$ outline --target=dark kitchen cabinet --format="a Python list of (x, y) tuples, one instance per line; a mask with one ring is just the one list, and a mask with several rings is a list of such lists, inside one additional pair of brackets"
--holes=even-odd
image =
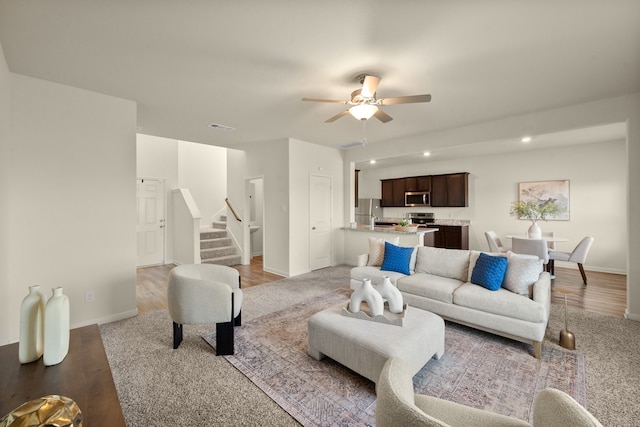
[(381, 203), (383, 207), (404, 207), (405, 205), (404, 192), (421, 191), (431, 191), (431, 176), (418, 176), (416, 177), (412, 177), (391, 179), (381, 180), (382, 190), (382, 199)]
[(460, 249), (469, 250), (469, 227), (466, 225), (440, 225), (430, 224), (427, 228), (438, 228), (438, 231), (434, 233), (434, 246), (439, 248), (454, 249)]
[(431, 206), (436, 207), (468, 207), (468, 173), (459, 173), (440, 175), (435, 175), (431, 176)]

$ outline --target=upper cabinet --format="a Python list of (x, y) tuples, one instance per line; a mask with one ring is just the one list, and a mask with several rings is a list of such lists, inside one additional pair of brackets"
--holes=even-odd
[(438, 207), (464, 207), (468, 206), (468, 172), (451, 174), (409, 177), (403, 178), (381, 180), (382, 190), (382, 199), (381, 203), (383, 207), (405, 207), (404, 193), (408, 192), (421, 191), (430, 192), (431, 198), (431, 206)]
[(468, 207), (468, 172), (458, 173), (442, 175), (433, 175), (431, 181), (431, 206), (436, 207)]

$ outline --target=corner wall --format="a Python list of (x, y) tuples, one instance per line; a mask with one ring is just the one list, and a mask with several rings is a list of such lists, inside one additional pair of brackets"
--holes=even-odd
[[(10, 230), (9, 215), (11, 179), (9, 172), (11, 162), (10, 143), (10, 73), (0, 43), (0, 236), (8, 236)], [(0, 291), (4, 296), (12, 294), (11, 277), (10, 270), (12, 265), (9, 261), (10, 249), (10, 241), (6, 238), (0, 238)], [(14, 312), (12, 308), (14, 301), (10, 298), (1, 298), (0, 303), (0, 325), (4, 325), (0, 329), (0, 345), (8, 343), (12, 335), (11, 330), (12, 316)]]
[[(133, 102), (11, 73), (10, 158), (8, 172), (11, 184), (8, 203), (9, 234), (3, 236), (11, 250), (7, 260), (10, 267), (8, 296), (2, 303), (8, 310), (9, 324), (3, 323), (3, 342), (18, 340), (20, 304), (30, 285), (39, 284), (45, 295), (50, 296), (52, 287), (61, 286), (70, 301), (70, 321), (72, 327), (114, 320), (135, 315), (136, 255), (135, 156), (136, 106)], [(95, 303), (85, 303), (85, 291), (94, 291)], [(3, 189), (2, 198), (7, 199)]]

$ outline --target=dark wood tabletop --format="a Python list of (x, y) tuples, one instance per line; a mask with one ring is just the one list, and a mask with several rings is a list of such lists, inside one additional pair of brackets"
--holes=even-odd
[(42, 359), (26, 364), (20, 364), (18, 357), (18, 343), (0, 346), (0, 418), (25, 402), (47, 395), (54, 394), (65, 396), (74, 400), (82, 412), (84, 419), (83, 426), (126, 426), (104, 348), (97, 325), (91, 325), (71, 330), (68, 354), (60, 364), (48, 367), (44, 366)]

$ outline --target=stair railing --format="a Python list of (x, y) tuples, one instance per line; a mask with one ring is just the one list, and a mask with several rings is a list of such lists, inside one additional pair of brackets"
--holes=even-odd
[(235, 218), (238, 222), (242, 222), (242, 220), (236, 211), (231, 202), (229, 199), (230, 198), (225, 198), (225, 202), (229, 208)]

